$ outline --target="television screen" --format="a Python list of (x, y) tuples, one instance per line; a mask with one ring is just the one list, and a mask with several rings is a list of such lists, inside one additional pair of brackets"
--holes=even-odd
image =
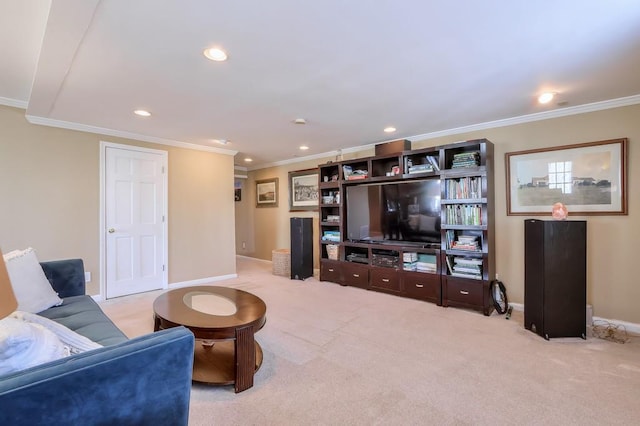
[(347, 239), (352, 241), (375, 242), (391, 242), (440, 243), (440, 181), (435, 179), (417, 181), (384, 183), (376, 183), (350, 186), (346, 187), (346, 207), (347, 211), (346, 231)]

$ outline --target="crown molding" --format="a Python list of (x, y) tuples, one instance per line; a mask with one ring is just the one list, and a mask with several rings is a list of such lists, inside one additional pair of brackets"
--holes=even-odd
[(568, 107), (555, 110), (536, 113), (504, 119), (487, 122), (466, 126), (418, 135), (407, 138), (412, 141), (418, 141), (474, 131), (503, 127), (520, 124), (568, 116), (633, 105), (640, 104), (640, 94), (632, 96), (597, 102), (572, 107)]
[[(604, 110), (633, 105), (640, 104), (640, 94), (631, 96), (542, 112), (482, 123), (439, 131), (421, 134), (404, 138), (412, 141), (419, 141), (475, 131), (508, 126)], [(62, 128), (79, 131), (137, 140), (183, 148), (235, 156), (238, 151), (189, 143), (93, 126), (59, 120), (49, 119), (31, 115), (26, 115), (27, 120), (33, 124)], [(382, 141), (370, 144), (336, 150), (264, 164), (260, 166), (245, 168), (249, 171), (298, 163), (315, 159), (331, 157), (346, 153), (355, 153), (374, 147)], [(27, 110), (28, 102), (4, 97), (0, 97), (0, 104)]]
[(3, 105), (27, 110), (26, 109), (28, 105), (28, 102), (4, 97), (0, 97), (0, 105)]
[(123, 138), (188, 149), (215, 153), (233, 156), (237, 154), (238, 151), (206, 146), (145, 135), (99, 127), (64, 121), (51, 119), (30, 115), (25, 115), (26, 119), (33, 124), (91, 133)]
[[(571, 107), (564, 108), (487, 122), (466, 126), (412, 136), (403, 138), (412, 141), (419, 141), (475, 131), (502, 127), (568, 116), (581, 114), (603, 110), (640, 104), (640, 94), (626, 97), (603, 101)], [(309, 156), (275, 162), (250, 168), (251, 171), (272, 167), (301, 162), (313, 159), (331, 157), (341, 154), (348, 153), (353, 153), (369, 149), (380, 143), (384, 143), (385, 141), (327, 152)], [(396, 139), (388, 139), (388, 141), (397, 140)]]

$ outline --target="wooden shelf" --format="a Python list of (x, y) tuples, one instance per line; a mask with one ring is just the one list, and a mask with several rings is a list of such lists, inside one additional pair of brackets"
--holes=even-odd
[[(320, 267), (320, 279), (432, 302), (441, 305), (475, 309), (489, 315), (493, 309), (488, 285), (495, 277), (494, 217), (493, 144), (484, 138), (445, 145), (319, 165), (320, 177), (319, 188), (322, 196), (339, 194), (341, 203), (320, 203), (320, 217), (321, 238), (325, 231), (340, 230), (340, 242), (321, 240), (321, 244), (340, 244), (340, 255), (338, 260), (328, 259), (326, 250), (321, 250)], [(435, 246), (429, 247), (400, 242), (380, 243), (354, 242), (346, 239), (347, 226), (346, 222), (348, 206), (344, 204), (347, 187), (376, 183), (421, 181), (422, 180), (439, 180), (441, 189), (438, 200), (440, 207), (440, 237)], [(475, 205), (480, 207), (477, 217), (481, 224), (475, 225), (464, 225), (446, 222), (446, 208), (458, 205)], [(453, 261), (457, 257), (473, 257), (481, 260), (477, 275), (480, 279), (452, 276), (446, 263), (447, 256)], [(435, 254), (437, 267), (435, 273), (403, 270), (403, 253)], [(461, 180), (465, 182), (474, 182), (474, 178), (481, 178), (479, 185), (473, 188), (480, 197), (462, 198), (446, 197), (445, 186), (448, 180)], [(372, 264), (373, 255), (387, 251), (396, 253), (400, 260), (395, 268), (384, 268)], [(448, 248), (447, 238), (470, 238), (477, 238), (478, 251)], [(345, 173), (345, 165), (352, 170), (366, 170), (366, 178), (349, 179)], [(367, 263), (351, 262), (347, 259), (354, 253), (360, 254)], [(323, 220), (328, 214), (339, 215), (340, 223)], [(450, 182), (450, 187), (459, 188), (459, 183)], [(409, 173), (409, 169), (416, 170), (422, 168), (426, 170)], [(453, 167), (468, 164), (464, 167)], [(336, 175), (338, 180), (332, 180)]]

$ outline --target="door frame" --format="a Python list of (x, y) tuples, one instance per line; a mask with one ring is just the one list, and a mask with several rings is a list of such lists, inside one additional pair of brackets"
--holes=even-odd
[(99, 275), (100, 283), (99, 287), (101, 300), (106, 300), (106, 237), (105, 239), (106, 228), (106, 148), (113, 148), (161, 155), (164, 170), (163, 177), (163, 198), (162, 213), (164, 217), (163, 226), (163, 258), (162, 260), (164, 267), (162, 275), (162, 289), (166, 290), (168, 287), (168, 224), (169, 220), (168, 213), (168, 151), (141, 147), (133, 145), (121, 144), (103, 141), (100, 141), (99, 167), (100, 171), (99, 210)]

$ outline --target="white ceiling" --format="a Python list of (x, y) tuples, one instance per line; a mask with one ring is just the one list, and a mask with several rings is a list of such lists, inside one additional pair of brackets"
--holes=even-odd
[[(211, 139), (229, 139), (228, 152), (237, 151), (236, 164), (245, 165), (244, 156), (253, 157), (252, 168), (394, 139), (455, 132), (458, 128), (554, 111), (575, 109), (604, 101), (640, 103), (640, 0), (546, 0), (527, 2), (509, 0), (385, 1), (217, 0), (0, 0), (0, 103), (24, 108), (30, 122), (166, 143), (193, 144), (215, 150), (222, 148)], [(203, 50), (216, 44), (229, 53), (229, 60), (220, 64), (205, 59)], [(534, 100), (545, 89), (560, 94), (550, 105), (540, 106)], [(131, 113), (138, 108), (148, 109), (154, 115), (143, 119)], [(382, 131), (388, 125), (399, 129), (391, 136)], [(306, 125), (293, 124), (295, 118), (306, 118)], [(304, 153), (297, 148), (304, 144), (311, 148)]]

